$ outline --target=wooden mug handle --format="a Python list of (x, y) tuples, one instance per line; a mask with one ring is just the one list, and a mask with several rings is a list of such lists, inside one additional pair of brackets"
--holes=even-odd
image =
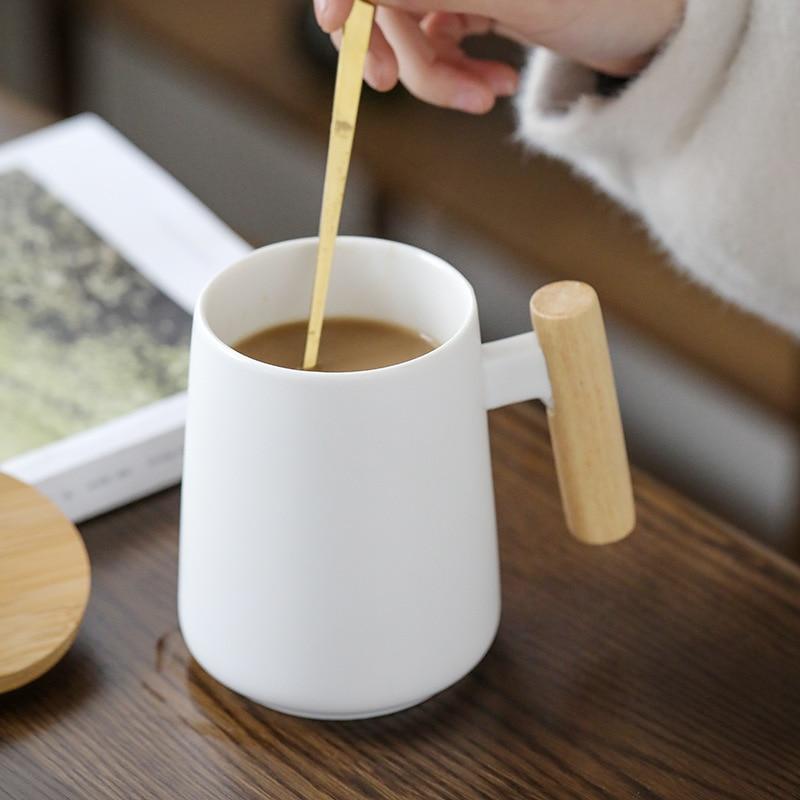
[(598, 297), (592, 286), (576, 281), (563, 281), (544, 286), (533, 295), (530, 305), (532, 322), (546, 361), (552, 392), (552, 401), (548, 408), (548, 419), (562, 501), (568, 528), (579, 540), (591, 544), (608, 544), (625, 538), (635, 527), (635, 512), (630, 473), (608, 345)]

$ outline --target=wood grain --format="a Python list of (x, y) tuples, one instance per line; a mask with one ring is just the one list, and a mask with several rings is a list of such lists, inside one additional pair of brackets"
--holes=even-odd
[[(790, 336), (714, 297), (709, 291), (676, 272), (643, 232), (641, 225), (574, 176), (561, 164), (527, 153), (512, 141), (514, 125), (507, 105), (488, 117), (479, 119), (428, 107), (403, 95), (387, 99), (369, 92), (361, 105), (358, 153), (379, 188), (396, 201), (427, 204), (445, 211), (453, 220), (495, 242), (517, 258), (554, 279), (578, 279), (595, 286), (606, 310), (645, 336), (665, 346), (782, 415), (796, 419), (800, 405), (800, 347)], [(297, 30), (307, 0), (193, 0), (71, 0), (72, 7), (102, 13), (109, 20), (161, 43), (165, 57), (190, 62), (226, 91), (233, 89), (257, 107), (263, 105), (290, 118), (322, 141), (328, 132), (332, 76), (319, 72), (304, 52)]]
[[(639, 516), (636, 534), (612, 548), (586, 548), (565, 534), (544, 416), (537, 406), (525, 404), (490, 414), (503, 581), (504, 614), (497, 642), (477, 669), (455, 687), (410, 712), (378, 720), (339, 724), (305, 721), (266, 711), (229, 692), (204, 674), (189, 657), (178, 632), (175, 612), (178, 492), (173, 489), (81, 526), (93, 565), (94, 586), (85, 621), (71, 651), (53, 670), (32, 684), (0, 697), (0, 798), (8, 800), (123, 800), (166, 797), (176, 800), (296, 800), (380, 798), (587, 800), (792, 800), (800, 795), (800, 570), (641, 473), (634, 475)], [(11, 117), (0, 93), (0, 130), (25, 131), (25, 117)]]
[(90, 590), (90, 567), (83, 541), (75, 528), (56, 506), (34, 489), (4, 474), (0, 474), (0, 694), (20, 687), (36, 679), (57, 663), (73, 643), (87, 604)]
[(615, 383), (601, 310), (596, 292), (589, 285), (574, 281), (562, 281), (544, 286), (533, 295), (530, 305), (532, 322), (545, 358), (552, 391), (552, 400), (547, 411), (548, 421), (562, 501), (568, 527), (577, 538), (588, 544), (604, 545), (620, 541), (631, 533), (635, 524), (635, 512), (629, 467)]
[(635, 475), (640, 522), (634, 536), (611, 548), (586, 548), (565, 533), (543, 412), (529, 404), (491, 413), (491, 428), (502, 560), (504, 613), (498, 640), (479, 668), (455, 687), (410, 712), (378, 720), (336, 724), (297, 720), (256, 706), (220, 686), (192, 662), (177, 631), (175, 610), (178, 494), (174, 489), (82, 526), (96, 579), (88, 613), (74, 648), (55, 669), (34, 684), (0, 698), (0, 797), (21, 800), (171, 798), (175, 800), (363, 798), (630, 800), (786, 800), (800, 796), (800, 572), (649, 478)]

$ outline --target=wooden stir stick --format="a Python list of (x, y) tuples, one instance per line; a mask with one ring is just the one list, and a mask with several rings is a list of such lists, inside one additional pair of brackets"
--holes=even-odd
[(356, 0), (345, 26), (338, 63), (320, 222), (316, 269), (303, 364), (303, 369), (314, 369), (317, 364), (326, 301), (336, 239), (338, 232), (363, 80), (363, 73), (376, 7), (364, 0)]

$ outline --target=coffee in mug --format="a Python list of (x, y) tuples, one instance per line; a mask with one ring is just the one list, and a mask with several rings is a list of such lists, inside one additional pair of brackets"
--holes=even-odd
[[(325, 320), (316, 372), (349, 372), (376, 369), (406, 362), (430, 352), (438, 346), (434, 340), (425, 334), (403, 325), (360, 317), (333, 317)], [(301, 370), (308, 323), (304, 320), (265, 328), (245, 337), (232, 346), (237, 352), (264, 363)]]

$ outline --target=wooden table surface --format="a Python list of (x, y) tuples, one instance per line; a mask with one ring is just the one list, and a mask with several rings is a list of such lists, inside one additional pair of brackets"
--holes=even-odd
[[(543, 412), (531, 403), (491, 413), (491, 427), (503, 577), (504, 612), (498, 639), (484, 661), (462, 682), (418, 708), (386, 718), (362, 722), (324, 723), (295, 719), (256, 706), (220, 686), (191, 661), (177, 628), (175, 601), (179, 494), (173, 489), (85, 524), (82, 529), (93, 567), (93, 590), (86, 619), (72, 650), (50, 673), (27, 687), (0, 697), (0, 799), (19, 800), (290, 798), (309, 800), (320, 798), (526, 798), (583, 800), (591, 798), (721, 798), (800, 798), (800, 571), (646, 476), (635, 475), (640, 523), (634, 535), (621, 545), (596, 550), (576, 543), (564, 530)], [(0, 138), (31, 129), (47, 118), (0, 94)]]
[(95, 573), (88, 615), (73, 650), (51, 673), (30, 686), (0, 698), (0, 797), (18, 800), (59, 798), (165, 798), (195, 800), (230, 798), (528, 798), (581, 800), (591, 798), (800, 798), (800, 571), (653, 481), (636, 475), (640, 525), (624, 544), (595, 550), (571, 540), (563, 526), (543, 413), (527, 404), (492, 413), (491, 422), (503, 576), (504, 612), (498, 640), (478, 668), (456, 686), (410, 712), (365, 722), (323, 723), (292, 718), (256, 706), (222, 687), (191, 661), (177, 628), (175, 605), (179, 492), (170, 490), (82, 526)]

